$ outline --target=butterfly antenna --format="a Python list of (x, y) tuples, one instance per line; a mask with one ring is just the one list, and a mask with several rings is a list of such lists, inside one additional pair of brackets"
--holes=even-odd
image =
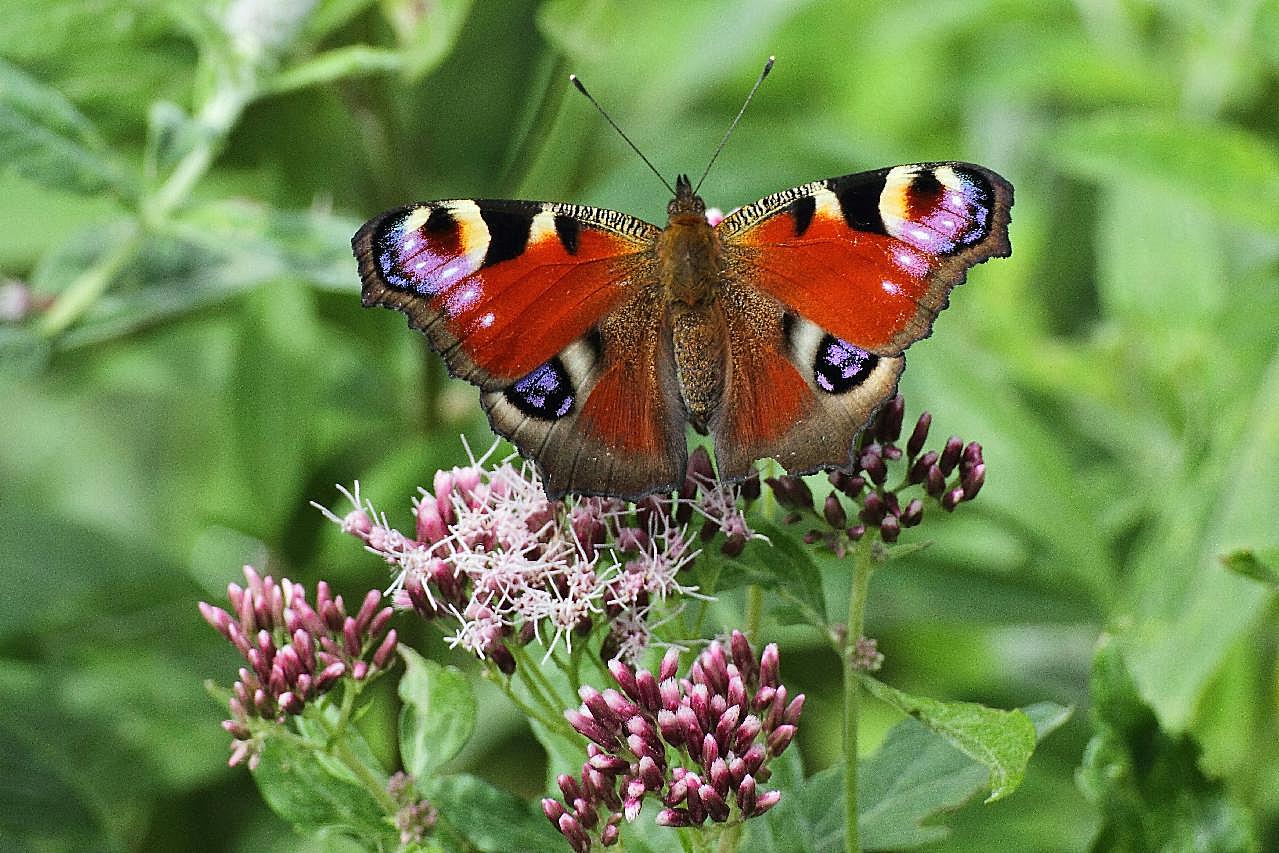
[(698, 192), (702, 184), (745, 112), (749, 104), (774, 65), (775, 57), (770, 55), (757, 80), (747, 96), (741, 108), (720, 142), (702, 175), (694, 189), (694, 195)]
[(582, 94), (590, 101), (606, 120), (659, 179), (673, 196), (677, 193), (669, 183), (638, 148), (587, 90), (575, 74), (570, 74), (569, 79), (576, 88)]

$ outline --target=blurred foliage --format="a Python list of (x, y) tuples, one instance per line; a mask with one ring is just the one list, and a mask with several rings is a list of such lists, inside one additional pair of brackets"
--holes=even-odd
[[(241, 770), (228, 771), (219, 708), (203, 694), (202, 678), (231, 672), (232, 654), (197, 617), (195, 599), (216, 595), (244, 561), (312, 583), (317, 576), (361, 590), (379, 582), (306, 504), (358, 476), (382, 504), (460, 457), (459, 432), (481, 447), (489, 440), (472, 388), (451, 382), (397, 315), (359, 310), (349, 235), (379, 209), (419, 198), (529, 196), (609, 206), (661, 222), (662, 188), (563, 78), (575, 70), (665, 172), (700, 168), (767, 53), (779, 62), (705, 186), (708, 202), (727, 209), (800, 181), (903, 162), (961, 158), (994, 167), (1016, 185), (1011, 259), (977, 269), (929, 340), (914, 346), (903, 386), (910, 405), (934, 411), (937, 427), (981, 440), (989, 474), (980, 502), (936, 532), (936, 545), (877, 574), (868, 616), (893, 682), (918, 693), (1012, 707), (1044, 698), (1085, 709), (1037, 751), (1018, 797), (959, 808), (930, 843), (944, 850), (1188, 849), (1195, 826), (1215, 821), (1217, 849), (1279, 848), (1279, 759), (1275, 589), (1221, 562), (1248, 548), (1272, 574), (1279, 527), (1279, 1), (1175, 0), (674, 3), (268, 0), (5, 0), (0, 38), (0, 265), (6, 318), (0, 328), (0, 474), (4, 499), (0, 753), (4, 763), (0, 845), (49, 849), (302, 849), (310, 845), (267, 811)], [(811, 695), (800, 743), (814, 771), (838, 755), (838, 665), (813, 632), (780, 628), (790, 680)], [(503, 702), (480, 702), (476, 738), (452, 763), (525, 797), (542, 790), (541, 753)], [(363, 721), (370, 750), (392, 760), (391, 696)], [(833, 613), (847, 589), (847, 566), (818, 559)], [(885, 704), (867, 710), (870, 734), (888, 732), (901, 713)], [(1094, 642), (1104, 628), (1111, 638), (1090, 684)], [(715, 611), (729, 625), (741, 601), (728, 598)]]

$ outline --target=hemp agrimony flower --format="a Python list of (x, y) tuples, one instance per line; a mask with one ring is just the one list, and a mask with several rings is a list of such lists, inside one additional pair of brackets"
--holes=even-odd
[(339, 489), (353, 507), (344, 517), (315, 506), (392, 566), (396, 574), (390, 588), (396, 606), (454, 626), (447, 642), (491, 661), (504, 673), (514, 672), (515, 662), (509, 643), (540, 639), (549, 653), (561, 642), (571, 650), (575, 636), (588, 634), (595, 624), (609, 624), (605, 646), (609, 653), (631, 661), (650, 644), (655, 608), (672, 596), (697, 596), (697, 587), (681, 580), (681, 572), (701, 553), (688, 519), (694, 512), (705, 519), (701, 534), (704, 540), (723, 530), (728, 551), (755, 535), (737, 508), (734, 494), (694, 471), (679, 498), (648, 498), (633, 509), (620, 500), (594, 497), (550, 501), (528, 463), (518, 468), (506, 461), (489, 468), (480, 460), (466, 467), (436, 472), (430, 490), (422, 488), (413, 503), (415, 526), (412, 536), (396, 529), (355, 489)]
[(804, 694), (789, 699), (786, 687), (779, 682), (777, 646), (769, 645), (757, 660), (744, 634), (733, 631), (728, 650), (717, 640), (697, 657), (686, 678), (676, 679), (678, 651), (669, 649), (656, 674), (644, 669), (634, 670), (615, 658), (608, 666), (620, 690), (581, 687), (582, 706), (564, 713), (572, 726), (591, 741), (580, 777), (562, 775), (557, 780), (564, 800), (543, 799), (543, 812), (576, 851), (588, 851), (596, 837), (604, 847), (617, 843), (622, 822), (636, 819), (647, 797), (662, 804), (655, 821), (662, 826), (682, 827), (743, 820), (765, 813), (780, 800), (781, 792), (759, 789), (772, 776), (768, 764), (792, 743), (804, 703)]
[(356, 615), (348, 615), (342, 596), (333, 596), (326, 581), (318, 582), (314, 607), (308, 602), (303, 586), (283, 577), (278, 584), (270, 575), (262, 577), (250, 566), (244, 566), (245, 587), (232, 583), (227, 588), (231, 612), (201, 601), (198, 608), (205, 619), (243, 655), (249, 666), (241, 668), (228, 703), (231, 717), (222, 726), (233, 738), (230, 764), (234, 766), (247, 758), (251, 769), (256, 767), (261, 730), (257, 722), (280, 723), (289, 716), (301, 714), (308, 703), (327, 693), (345, 679), (362, 681), (393, 664), (397, 639), (396, 630), (386, 628), (393, 613), (391, 607), (377, 608), (382, 596), (376, 589), (367, 592)]

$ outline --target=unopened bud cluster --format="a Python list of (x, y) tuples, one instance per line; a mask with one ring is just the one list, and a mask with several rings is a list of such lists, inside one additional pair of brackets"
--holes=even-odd
[(437, 809), (426, 800), (417, 795), (413, 776), (400, 771), (391, 776), (386, 787), (387, 792), (396, 801), (398, 808), (395, 817), (396, 827), (400, 834), (400, 843), (406, 847), (422, 843), (435, 827), (439, 817)]
[[(817, 509), (812, 491), (802, 478), (789, 476), (767, 480), (780, 504), (791, 511), (786, 520), (794, 524), (806, 515), (821, 517), (826, 529), (812, 528), (804, 538), (810, 543), (821, 542), (842, 556), (848, 541), (858, 541), (873, 527), (885, 543), (897, 542), (903, 529), (920, 524), (928, 498), (948, 512), (976, 497), (986, 478), (981, 446), (952, 435), (939, 450), (924, 450), (933, 416), (926, 411), (919, 416), (903, 448), (900, 444), (905, 406), (903, 396), (897, 395), (887, 402), (861, 435), (850, 468), (832, 471), (828, 477), (833, 489)], [(854, 505), (851, 513), (846, 507), (846, 500)], [(917, 496), (908, 496), (913, 489)]]
[(257, 760), (253, 720), (283, 721), (287, 715), (300, 715), (308, 703), (329, 691), (345, 677), (359, 682), (394, 663), (397, 639), (396, 631), (387, 627), (394, 611), (389, 607), (379, 608), (381, 592), (369, 590), (355, 615), (348, 615), (342, 596), (333, 596), (326, 581), (318, 582), (314, 607), (307, 600), (304, 587), (285, 578), (278, 583), (269, 575), (262, 577), (250, 566), (245, 566), (246, 587), (233, 583), (227, 586), (231, 612), (201, 601), (198, 608), (205, 619), (243, 655), (248, 665), (240, 669), (229, 702), (231, 718), (223, 722), (224, 729), (233, 736), (231, 766), (247, 758), (252, 768)]
[(608, 847), (618, 842), (622, 820), (635, 820), (646, 798), (653, 797), (663, 805), (655, 819), (660, 826), (682, 827), (742, 820), (764, 814), (780, 800), (780, 791), (760, 789), (770, 777), (769, 761), (784, 751), (793, 740), (804, 703), (803, 693), (791, 699), (778, 677), (778, 647), (770, 644), (757, 660), (744, 634), (734, 631), (727, 650), (716, 640), (694, 662), (687, 678), (677, 679), (678, 654), (669, 650), (656, 674), (613, 660), (608, 666), (620, 690), (582, 687), (580, 708), (565, 713), (571, 725), (591, 741), (580, 778), (562, 774), (558, 781), (564, 800), (543, 799), (543, 811), (576, 851), (589, 851), (595, 840)]

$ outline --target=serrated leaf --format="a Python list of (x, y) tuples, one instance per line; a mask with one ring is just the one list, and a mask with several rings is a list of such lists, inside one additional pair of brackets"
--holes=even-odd
[(408, 647), (400, 646), (400, 654), (407, 666), (397, 688), (403, 703), (399, 723), (399, 742), (404, 769), (418, 780), (423, 780), (436, 773), (443, 764), (455, 756), (472, 736), (477, 718), (476, 698), (469, 680), (458, 670), (424, 658)]
[(730, 588), (747, 584), (753, 584), (774, 592), (783, 600), (797, 607), (804, 621), (822, 629), (826, 628), (826, 607), (820, 570), (812, 555), (795, 539), (794, 532), (761, 519), (751, 519), (755, 531), (768, 537), (768, 541), (750, 540), (738, 558), (713, 557), (719, 561), (718, 588)]
[[(948, 835), (948, 828), (935, 822), (939, 816), (964, 804), (987, 784), (988, 771), (913, 717), (892, 727), (878, 751), (859, 762), (858, 814), (860, 843), (865, 850), (908, 849), (936, 841)], [(741, 849), (747, 853), (789, 853), (793, 851), (822, 851), (842, 849), (844, 843), (843, 798), (843, 769), (837, 766), (821, 771), (799, 785), (779, 785), (784, 798), (764, 819), (748, 821), (746, 842)], [(1024, 709), (1040, 741), (1070, 719), (1070, 709), (1051, 703), (1040, 703)]]
[(1199, 768), (1200, 749), (1189, 735), (1173, 735), (1161, 729), (1154, 713), (1138, 693), (1118, 644), (1104, 639), (1095, 658), (1091, 685), (1094, 704), (1092, 715), (1096, 733), (1089, 743), (1077, 779), (1086, 797), (1100, 810), (1103, 820), (1092, 847), (1097, 850), (1178, 850), (1249, 851), (1260, 849), (1252, 814), (1230, 797), (1223, 783), (1207, 778)]
[(409, 81), (418, 81), (443, 60), (451, 50), (471, 9), (472, 0), (440, 0), (427, 4), (414, 0), (382, 0), (381, 8), (396, 34), (404, 59), (404, 74)]
[(1279, 206), (1257, 201), (1279, 197), (1279, 151), (1264, 138), (1222, 123), (1199, 122), (1170, 114), (1110, 113), (1068, 121), (1051, 139), (1060, 162), (1079, 174), (1124, 185), (1139, 181), (1188, 199), (1232, 220), (1279, 233)]
[(330, 772), (311, 750), (282, 738), (267, 738), (260, 755), (260, 761), (252, 775), (268, 805), (280, 816), (305, 834), (332, 832), (353, 835), (371, 846), (380, 842), (393, 850), (398, 835), (377, 802), (368, 790), (344, 777)]
[(540, 811), (515, 795), (497, 788), (489, 783), (469, 774), (457, 774), (433, 779), (423, 787), (430, 802), (451, 825), (459, 830), (476, 849), (498, 853), (515, 850), (561, 853), (565, 846), (564, 838), (552, 828)]
[(1243, 548), (1226, 553), (1221, 558), (1224, 565), (1233, 572), (1275, 586), (1279, 586), (1279, 545), (1257, 549)]
[(1020, 784), (1036, 742), (1036, 729), (1024, 712), (993, 709), (971, 702), (952, 702), (909, 695), (863, 673), (858, 678), (871, 694), (907, 713), (945, 738), (962, 752), (987, 768), (991, 792), (986, 802), (996, 801), (1012, 793)]
[(30, 179), (51, 187), (85, 194), (107, 189), (127, 196), (132, 191), (118, 166), (113, 163), (89, 121), (60, 93), (7, 63), (0, 61), (0, 167), (12, 170)]

